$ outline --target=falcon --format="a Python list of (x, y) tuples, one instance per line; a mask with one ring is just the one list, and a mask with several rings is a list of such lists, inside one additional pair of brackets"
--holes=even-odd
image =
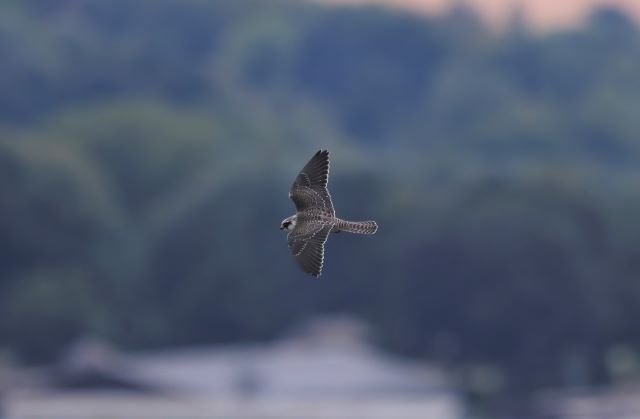
[(329, 172), (329, 151), (320, 149), (310, 160), (299, 173), (290, 189), (289, 196), (296, 206), (296, 213), (284, 219), (281, 223), (280, 229), (288, 231), (288, 245), (300, 268), (305, 272), (315, 277), (320, 277), (324, 261), (324, 247), (330, 233), (338, 233), (342, 231), (352, 233), (370, 235), (376, 233), (378, 227), (376, 221), (364, 221), (356, 222), (344, 220), (336, 217), (331, 197), (327, 187)]

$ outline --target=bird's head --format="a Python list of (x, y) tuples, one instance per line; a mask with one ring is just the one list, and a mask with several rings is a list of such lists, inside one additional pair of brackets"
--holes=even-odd
[(281, 223), (280, 229), (283, 230), (293, 230), (296, 224), (297, 220), (297, 215), (293, 215), (284, 219)]

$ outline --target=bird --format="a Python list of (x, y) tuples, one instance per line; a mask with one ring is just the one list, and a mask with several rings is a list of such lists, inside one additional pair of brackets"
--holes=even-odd
[(349, 221), (341, 219), (336, 216), (330, 193), (327, 187), (329, 174), (329, 150), (318, 150), (298, 174), (290, 189), (289, 196), (296, 208), (296, 213), (286, 218), (281, 222), (280, 229), (288, 232), (287, 243), (299, 267), (305, 272), (317, 278), (321, 275), (324, 263), (325, 243), (331, 233), (347, 232), (358, 234), (371, 235), (377, 233), (378, 227), (376, 221)]

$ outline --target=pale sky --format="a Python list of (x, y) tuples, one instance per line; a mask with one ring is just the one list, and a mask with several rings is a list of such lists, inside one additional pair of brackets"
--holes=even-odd
[(574, 26), (583, 21), (596, 6), (614, 6), (626, 11), (633, 16), (640, 22), (640, 0), (315, 0), (320, 2), (329, 3), (369, 4), (375, 3), (404, 8), (431, 14), (444, 11), (456, 3), (466, 3), (477, 9), (481, 15), (492, 23), (500, 25), (507, 21), (517, 8), (521, 8), (531, 25), (537, 29), (546, 30), (560, 28), (568, 26)]

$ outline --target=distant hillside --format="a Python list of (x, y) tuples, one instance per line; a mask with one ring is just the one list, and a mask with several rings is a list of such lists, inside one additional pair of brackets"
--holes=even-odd
[(468, 4), (474, 8), (489, 22), (498, 27), (503, 26), (516, 11), (523, 12), (525, 17), (533, 28), (544, 31), (576, 26), (584, 22), (587, 17), (596, 9), (604, 7), (613, 7), (619, 9), (632, 16), (635, 20), (640, 22), (640, 2), (633, 0), (564, 0), (560, 2), (556, 0), (315, 0), (323, 3), (342, 4), (380, 4), (417, 11), (421, 13), (434, 14), (442, 13), (457, 4)]

